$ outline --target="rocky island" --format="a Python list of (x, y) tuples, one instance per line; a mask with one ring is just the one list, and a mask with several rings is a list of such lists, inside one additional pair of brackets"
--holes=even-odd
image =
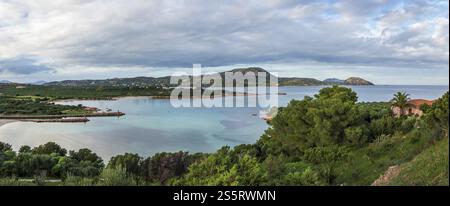
[(375, 85), (371, 82), (358, 77), (351, 77), (347, 79), (344, 82), (345, 85)]

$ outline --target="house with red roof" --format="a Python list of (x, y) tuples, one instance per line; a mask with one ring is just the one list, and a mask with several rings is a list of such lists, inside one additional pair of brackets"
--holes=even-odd
[(412, 99), (408, 101), (407, 106), (403, 109), (403, 113), (399, 107), (394, 106), (391, 108), (394, 115), (394, 116), (398, 117), (402, 115), (412, 115), (421, 116), (423, 115), (423, 111), (421, 110), (421, 106), (423, 105), (427, 105), (431, 106), (434, 102), (436, 100), (417, 99)]

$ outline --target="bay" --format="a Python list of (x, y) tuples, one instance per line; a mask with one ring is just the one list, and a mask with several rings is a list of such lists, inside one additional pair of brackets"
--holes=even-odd
[[(232, 146), (240, 144), (254, 144), (269, 126), (259, 116), (259, 112), (267, 108), (254, 107), (232, 108), (175, 108), (170, 104), (170, 100), (158, 99), (152, 99), (148, 97), (127, 97), (112, 101), (75, 101), (63, 102), (63, 104), (83, 105), (124, 112), (127, 114), (120, 118), (112, 117), (93, 118), (87, 123), (41, 123), (19, 122), (11, 123), (0, 127), (0, 141), (12, 144), (14, 149), (18, 150), (21, 145), (37, 146), (46, 142), (53, 141), (70, 150), (76, 150), (82, 148), (88, 148), (99, 154), (106, 162), (112, 156), (126, 152), (138, 154), (145, 157), (160, 152), (174, 152), (178, 151), (201, 152), (212, 152), (225, 145)], [(448, 90), (448, 86), (378, 85), (376, 86), (350, 86), (358, 95), (360, 102), (389, 101), (395, 92), (402, 91), (411, 94), (411, 98), (435, 99), (440, 97)], [(279, 91), (287, 94), (278, 96), (279, 105), (286, 106), (291, 99), (299, 99), (316, 94), (324, 86), (308, 86), (306, 87), (280, 87)], [(244, 101), (244, 97), (237, 97), (237, 101)]]

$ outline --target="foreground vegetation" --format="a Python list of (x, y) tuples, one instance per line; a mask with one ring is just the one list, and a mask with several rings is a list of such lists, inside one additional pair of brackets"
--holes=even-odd
[[(0, 144), (0, 184), (7, 185), (225, 185), (370, 185), (392, 166), (399, 167), (398, 174), (389, 178), (385, 185), (449, 185), (448, 178), (449, 164), (448, 160), (449, 96), (448, 92), (430, 107), (424, 108), (425, 113), (422, 117), (410, 116), (392, 117), (389, 103), (357, 103), (357, 95), (351, 89), (342, 87), (323, 88), (317, 95), (299, 100), (292, 100), (287, 107), (280, 109), (276, 117), (270, 122), (271, 126), (255, 144), (238, 146), (231, 148), (226, 146), (211, 154), (189, 154), (185, 152), (171, 153), (160, 153), (147, 158), (128, 153), (113, 157), (105, 167), (101, 158), (88, 149), (69, 152), (52, 142), (35, 148), (24, 146), (16, 152), (12, 150), (10, 145), (4, 143)], [(61, 182), (47, 180), (61, 178)]]

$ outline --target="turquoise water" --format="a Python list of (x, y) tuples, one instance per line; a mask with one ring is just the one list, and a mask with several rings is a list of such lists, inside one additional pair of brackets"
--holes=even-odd
[[(0, 128), (0, 141), (12, 144), (15, 149), (22, 145), (36, 146), (47, 142), (53, 141), (70, 150), (82, 148), (89, 148), (107, 160), (114, 155), (130, 152), (146, 156), (165, 151), (171, 152), (183, 150), (193, 152), (212, 152), (225, 145), (234, 146), (233, 145), (254, 143), (269, 126), (257, 116), (261, 108), (173, 108), (169, 100), (155, 100), (145, 97), (136, 97), (134, 98), (124, 98), (114, 101), (78, 101), (64, 102), (64, 104), (81, 104), (105, 109), (120, 110), (128, 115), (121, 117), (93, 118), (87, 123), (39, 123), (18, 122), (5, 125)], [(359, 101), (389, 101), (394, 93), (398, 91), (404, 91), (410, 94), (412, 98), (436, 99), (448, 90), (448, 86), (355, 86), (351, 88), (358, 93)], [(287, 93), (287, 95), (279, 96), (279, 105), (285, 105), (292, 99), (301, 99), (306, 95), (314, 95), (321, 87), (280, 87), (278, 91)], [(243, 101), (243, 97), (238, 97), (238, 101)]]

